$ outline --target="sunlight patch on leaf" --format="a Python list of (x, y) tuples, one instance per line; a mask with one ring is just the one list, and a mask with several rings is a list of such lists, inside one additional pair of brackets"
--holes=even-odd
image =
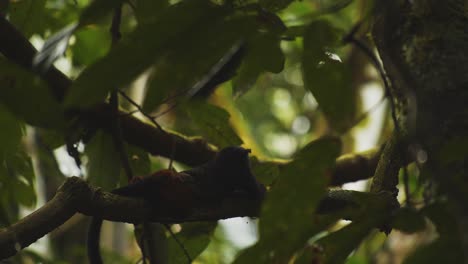
[(185, 107), (185, 111), (192, 119), (206, 139), (208, 141), (221, 148), (229, 146), (237, 146), (242, 144), (242, 141), (230, 125), (229, 121), (230, 117), (229, 113), (225, 110), (217, 106), (212, 105), (202, 101), (192, 100)]
[(304, 48), (302, 57), (303, 77), (305, 87), (311, 91), (330, 124), (336, 131), (342, 132), (349, 128), (353, 121), (355, 116), (355, 97), (353, 92), (349, 66), (336, 59), (336, 55), (330, 51), (340, 45), (341, 32), (325, 20), (319, 20), (311, 23), (307, 28), (304, 35)]

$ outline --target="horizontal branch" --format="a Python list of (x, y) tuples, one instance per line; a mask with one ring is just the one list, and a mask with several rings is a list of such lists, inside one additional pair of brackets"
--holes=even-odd
[(332, 173), (330, 184), (333, 186), (337, 186), (341, 185), (345, 183), (353, 182), (370, 178), (374, 175), (375, 170), (379, 161), (381, 152), (381, 148), (376, 148), (363, 152), (346, 154), (341, 156), (336, 160), (336, 164), (334, 169)]
[[(207, 202), (201, 202), (190, 208), (190, 214), (183, 217), (173, 215), (173, 211), (159, 211), (143, 200), (115, 195), (92, 186), (82, 179), (77, 177), (71, 177), (59, 188), (55, 196), (42, 207), (11, 226), (0, 231), (0, 260), (14, 255), (19, 251), (60, 226), (76, 213), (80, 213), (90, 216), (97, 216), (106, 220), (131, 223), (151, 222), (168, 223), (177, 223), (199, 221), (210, 221), (238, 217), (259, 217), (261, 202), (237, 194), (231, 197), (227, 197), (221, 201)], [(361, 204), (367, 200), (355, 198), (357, 197), (377, 194), (368, 194), (349, 191), (330, 191), (323, 199), (318, 208), (318, 213), (335, 213), (339, 211), (343, 212), (343, 218), (353, 219), (369, 206)], [(372, 201), (377, 199), (366, 199)]]
[(203, 206), (194, 209), (192, 214), (184, 218), (174, 217), (164, 212), (154, 211), (148, 203), (143, 200), (124, 197), (112, 194), (91, 186), (81, 178), (71, 177), (59, 188), (54, 198), (37, 210), (6, 229), (0, 230), (0, 259), (10, 257), (64, 223), (76, 213), (80, 213), (91, 216), (95, 215), (107, 220), (132, 223), (139, 223), (145, 221), (165, 223), (173, 223), (223, 219), (240, 216), (258, 216), (260, 203), (253, 203), (247, 199), (239, 197), (235, 199), (227, 199), (221, 206), (213, 208)]
[[(154, 155), (158, 155), (172, 159), (190, 166), (195, 166), (203, 164), (212, 159), (216, 154), (214, 147), (210, 146), (206, 141), (198, 137), (190, 138), (185, 137), (179, 134), (160, 129), (149, 123), (144, 122), (124, 112), (120, 112), (119, 116), (123, 140), (128, 143), (139, 147)], [(101, 104), (88, 111), (81, 114), (95, 126), (102, 128), (105, 132), (112, 133), (113, 129), (111, 121), (114, 116), (112, 108), (107, 104)]]

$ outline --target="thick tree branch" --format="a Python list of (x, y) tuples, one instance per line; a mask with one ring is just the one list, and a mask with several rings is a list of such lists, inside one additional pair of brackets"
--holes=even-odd
[(333, 170), (330, 184), (334, 186), (341, 185), (345, 183), (353, 182), (370, 178), (374, 175), (380, 156), (381, 152), (381, 148), (376, 148), (364, 152), (347, 154), (339, 157), (336, 161), (336, 165), (334, 170)]
[[(13, 225), (0, 231), (0, 259), (10, 257), (60, 226), (72, 217), (75, 213), (79, 213), (90, 216), (97, 216), (107, 220), (132, 223), (150, 222), (169, 223), (177, 223), (197, 221), (210, 221), (244, 216), (259, 217), (261, 201), (249, 199), (241, 194), (236, 194), (212, 203), (200, 202), (190, 209), (190, 214), (183, 217), (179, 216), (175, 217), (173, 212), (160, 210), (156, 210), (144, 200), (124, 197), (105, 192), (98, 188), (91, 186), (81, 178), (71, 177), (59, 188), (54, 198), (36, 211), (22, 219)], [(318, 213), (339, 213), (342, 218), (353, 219), (364, 213), (369, 203), (375, 203), (376, 199), (381, 199), (384, 204), (391, 203), (391, 195), (383, 194), (370, 194), (347, 191), (330, 191), (318, 207)]]
[(239, 216), (257, 216), (259, 211), (260, 203), (241, 197), (227, 198), (222, 204), (208, 205), (200, 204), (192, 210), (192, 214), (183, 218), (170, 216), (169, 212), (151, 210), (151, 206), (143, 200), (128, 198), (111, 194), (89, 185), (79, 177), (71, 177), (61, 186), (52, 200), (39, 209), (10, 227), (0, 231), (0, 260), (11, 256), (61, 225), (76, 213), (101, 217), (107, 220), (134, 223), (139, 223), (145, 221), (165, 223), (171, 223), (212, 220), (224, 219)]

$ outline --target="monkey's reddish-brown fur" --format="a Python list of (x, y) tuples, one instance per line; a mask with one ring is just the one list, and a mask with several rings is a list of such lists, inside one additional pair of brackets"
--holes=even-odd
[[(251, 171), (248, 156), (251, 151), (240, 147), (227, 147), (219, 152), (215, 158), (204, 165), (182, 172), (177, 172), (173, 170), (161, 170), (146, 177), (134, 179), (129, 185), (113, 190), (112, 193), (119, 195), (138, 198), (142, 198), (151, 204), (152, 208), (163, 215), (169, 215), (181, 218), (190, 214), (197, 205), (206, 204), (221, 204), (222, 200), (234, 193), (239, 192), (243, 193), (248, 197), (257, 201), (262, 199), (265, 192), (264, 186), (258, 183)], [(99, 264), (103, 262), (99, 251), (99, 236), (102, 223), (102, 219), (94, 217), (89, 228), (88, 239), (88, 256), (91, 264)]]
[(174, 170), (164, 169), (144, 177), (134, 177), (129, 185), (113, 190), (112, 193), (124, 196), (142, 198), (151, 203), (155, 210), (178, 216), (183, 216), (189, 214), (194, 202), (199, 199), (199, 192), (192, 176), (183, 172), (177, 172)]

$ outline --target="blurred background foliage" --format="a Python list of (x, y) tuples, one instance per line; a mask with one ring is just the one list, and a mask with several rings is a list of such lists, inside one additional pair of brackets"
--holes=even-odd
[[(0, 0), (0, 14), (7, 17), (41, 52), (39, 67), (56, 60), (54, 65), (72, 79), (76, 79), (64, 101), (53, 114), (69, 107), (86, 107), (106, 99), (107, 93), (117, 86), (139, 104), (163, 126), (187, 136), (200, 136), (216, 146), (241, 145), (251, 149), (257, 159), (284, 161), (302, 155), (312, 160), (294, 163), (282, 172), (292, 178), (276, 195), (294, 192), (303, 183), (302, 192), (292, 198), (274, 197), (278, 203), (285, 202), (282, 209), (265, 211), (266, 222), (271, 221), (273, 227), (260, 224), (271, 243), (261, 241), (256, 248), (292, 247), (313, 241), (348, 224), (344, 222), (324, 226), (319, 230), (303, 230), (309, 223), (308, 214), (325, 190), (326, 182), (290, 176), (311, 171), (302, 164), (310, 161), (314, 173), (321, 175), (339, 154), (370, 149), (383, 143), (391, 131), (388, 109), (382, 98), (384, 94), (378, 75), (365, 56), (355, 47), (341, 40), (359, 21), (364, 21), (356, 35), (370, 46), (367, 21), (373, 2), (369, 0), (306, 0), (302, 1), (278, 0), (174, 1), (156, 0), (101, 1), (75, 0)], [(66, 176), (85, 175), (94, 184), (108, 190), (126, 182), (112, 138), (107, 134), (98, 131), (90, 140), (77, 145), (84, 165), (80, 171), (66, 152), (62, 125), (45, 112), (31, 114), (32, 108), (19, 103), (29, 92), (17, 96), (13, 92), (2, 98), (0, 106), (0, 155), (0, 227), (8, 226), (50, 198)], [(171, 227), (197, 263), (229, 263), (235, 260), (239, 252), (257, 241), (257, 220), (243, 218), (223, 222), (175, 225)], [(78, 214), (61, 227), (12, 259), (16, 262), (83, 263), (85, 254), (85, 231), (88, 219)], [(375, 230), (364, 242), (357, 241), (348, 253), (353, 252), (346, 263), (399, 263), (422, 241), (429, 241), (435, 232), (426, 231), (411, 236), (395, 230), (386, 240), (383, 234)], [(186, 100), (188, 88), (208, 77), (212, 67), (222, 59), (233, 60), (228, 52), (232, 48), (243, 49), (244, 58), (236, 74), (218, 87), (206, 102)], [(103, 243), (105, 259), (112, 263), (135, 263), (140, 254), (127, 225), (105, 225)], [(168, 166), (168, 159), (150, 156), (141, 149), (126, 144), (127, 153), (135, 175), (143, 175)], [(122, 42), (112, 49), (112, 36), (109, 32), (112, 9), (123, 1), (121, 30)], [(171, 263), (185, 263), (183, 252), (163, 228), (159, 245), (166, 247)], [(24, 76), (29, 89), (42, 87), (28, 72), (15, 68), (1, 57), (1, 70), (13, 76)], [(423, 196), (417, 168), (409, 167), (410, 187), (417, 199)], [(260, 179), (274, 178), (279, 174), (278, 167), (253, 166)], [(37, 92), (35, 109), (53, 107), (46, 103), (50, 95)], [(329, 134), (341, 136), (342, 148), (327, 139), (309, 145), (312, 141)], [(300, 264), (302, 254), (297, 247), (283, 250), (277, 254), (293, 255)], [(135, 111), (135, 106), (121, 97), (120, 106), (130, 112)], [(367, 182), (346, 186), (366, 191)], [(252, 261), (259, 256), (246, 253), (240, 257)], [(232, 44), (241, 36), (240, 48)], [(270, 201), (265, 208), (278, 206)], [(238, 259), (236, 263), (255, 263)], [(178, 169), (185, 168), (183, 164), (175, 164)], [(301, 233), (309, 235), (305, 241)]]

